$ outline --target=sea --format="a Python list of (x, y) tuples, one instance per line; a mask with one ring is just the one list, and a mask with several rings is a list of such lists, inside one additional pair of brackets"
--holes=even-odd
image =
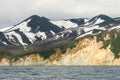
[(31, 66), (17, 67), (13, 66), (15, 67), (10, 66), (12, 67), (8, 67), (2, 66), (4, 67), (0, 67), (0, 80), (120, 80), (120, 67), (118, 66), (62, 66), (56, 67), (50, 66), (52, 67), (44, 66)]

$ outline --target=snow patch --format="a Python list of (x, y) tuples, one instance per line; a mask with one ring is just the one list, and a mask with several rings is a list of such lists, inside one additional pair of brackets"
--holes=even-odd
[(61, 31), (60, 33), (63, 34), (68, 33), (72, 33), (72, 31), (68, 29), (68, 30)]
[(92, 35), (92, 32), (94, 31), (90, 31), (86, 33), (77, 37), (76, 39), (78, 39), (87, 35)]
[(8, 45), (6, 42), (2, 42), (3, 44)]
[(18, 29), (22, 32), (27, 32), (31, 31), (31, 28), (28, 26), (27, 25), (30, 20), (31, 22), (31, 19), (27, 20), (29, 21), (25, 21), (14, 27), (6, 31), (10, 31)]
[(97, 25), (95, 26), (89, 27), (85, 27), (83, 30), (86, 32), (96, 29), (100, 30), (104, 30), (105, 32), (106, 28), (104, 27), (100, 27)]
[(62, 36), (57, 35), (56, 34), (55, 39), (58, 39)]
[(99, 18), (99, 19), (96, 20), (94, 24), (99, 24), (105, 21), (103, 20)]
[(100, 18), (96, 18), (96, 19), (90, 22), (88, 20), (85, 24), (85, 26), (92, 25), (96, 25), (101, 23), (105, 21)]
[(54, 33), (51, 29), (50, 32), (54, 35), (55, 35), (55, 31)]
[(12, 41), (10, 40), (15, 41), (14, 37), (12, 35), (16, 36), (18, 40), (21, 45), (27, 45), (27, 44), (23, 42), (22, 38), (19, 34), (14, 31), (8, 33), (4, 33), (6, 38), (11, 42)]
[(89, 20), (85, 18), (84, 21), (85, 23), (89, 21)]
[(95, 26), (91, 27), (86, 27), (85, 26), (84, 31), (87, 32), (91, 30), (99, 28), (99, 26)]
[(14, 26), (11, 26), (9, 27), (2, 28), (1, 27), (0, 32), (4, 32), (9, 29), (13, 27)]
[(60, 28), (64, 28), (63, 27), (67, 29), (70, 28), (78, 27), (78, 25), (77, 24), (67, 20), (68, 21), (62, 20), (58, 20), (60, 21), (49, 21), (52, 23), (60, 27)]
[(110, 31), (114, 29), (120, 29), (120, 25), (116, 26), (115, 26), (109, 29), (108, 31)]
[(40, 37), (41, 37), (42, 40), (45, 40), (47, 37), (45, 33), (46, 32), (40, 32), (39, 30), (39, 32), (35, 34), (35, 36)]
[(44, 32), (40, 32), (40, 31), (36, 33), (28, 32), (26, 32), (24, 33), (31, 43), (33, 43), (36, 39), (36, 37), (38, 37), (42, 39), (43, 40), (45, 40), (47, 37), (45, 33)]

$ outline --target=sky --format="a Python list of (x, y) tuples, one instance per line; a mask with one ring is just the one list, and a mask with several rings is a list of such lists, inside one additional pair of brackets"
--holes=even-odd
[(35, 15), (44, 16), (50, 19), (55, 20), (63, 19), (76, 18), (81, 18), (88, 17), (90, 18), (97, 15), (101, 14), (105, 14), (112, 17), (120, 17), (120, 0), (0, 0), (0, 28), (3, 27), (14, 25), (31, 16), (31, 15)]

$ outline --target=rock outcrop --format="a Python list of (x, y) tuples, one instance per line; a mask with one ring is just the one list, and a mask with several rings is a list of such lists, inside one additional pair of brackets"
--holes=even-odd
[[(41, 56), (39, 54), (35, 53), (21, 57), (19, 57), (15, 59), (10, 60), (9, 58), (5, 57), (0, 57), (0, 65), (5, 66), (10, 66), (8, 65), (16, 66), (20, 66), (24, 65), (25, 66), (32, 65), (49, 66), (68, 66), (72, 65), (72, 66), (76, 65), (74, 66), (83, 65), (93, 65), (91, 66), (96, 65), (120, 65), (120, 58), (115, 58), (115, 57), (114, 53), (113, 53), (110, 48), (112, 46), (110, 45), (105, 49), (100, 47), (104, 46), (102, 41), (97, 41), (97, 37), (95, 36), (93, 37), (88, 37), (81, 39), (77, 42), (75, 47), (71, 49), (72, 48), (67, 48), (66, 53), (62, 54), (61, 50), (59, 48), (55, 49), (55, 53), (50, 56), (49, 58), (45, 59)], [(106, 40), (110, 39), (110, 34), (106, 34), (106, 37), (105, 35), (104, 40)], [(117, 35), (118, 34), (115, 34), (115, 38)]]

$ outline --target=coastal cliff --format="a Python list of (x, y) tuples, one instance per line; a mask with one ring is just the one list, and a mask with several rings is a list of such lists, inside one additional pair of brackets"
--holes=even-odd
[[(56, 48), (54, 53), (47, 58), (42, 57), (39, 53), (34, 53), (20, 57), (15, 58), (11, 59), (10, 59), (6, 57), (0, 57), (0, 65), (3, 66), (11, 66), (9, 65), (16, 66), (20, 66), (25, 65), (23, 66), (32, 65), (49, 66), (64, 66), (62, 65), (67, 66), (72, 65), (72, 66), (76, 65), (74, 66), (82, 65), (80, 66), (85, 65), (120, 65), (120, 62), (119, 53), (116, 55), (118, 56), (116, 59), (115, 54), (111, 49), (111, 48), (113, 45), (112, 46), (109, 42), (108, 46), (106, 46), (106, 48), (104, 48), (102, 47), (106, 45), (105, 44), (103, 41), (98, 40), (99, 38), (99, 36), (94, 36), (92, 37), (85, 37), (81, 39), (80, 39), (75, 43), (73, 44), (76, 46), (71, 49), (72, 48), (66, 48), (66, 52), (63, 54), (60, 48)], [(104, 41), (111, 40), (113, 36), (112, 37), (110, 33), (106, 33), (104, 36)], [(114, 37), (116, 40), (118, 36), (119, 37), (120, 36), (116, 33), (114, 33)]]

